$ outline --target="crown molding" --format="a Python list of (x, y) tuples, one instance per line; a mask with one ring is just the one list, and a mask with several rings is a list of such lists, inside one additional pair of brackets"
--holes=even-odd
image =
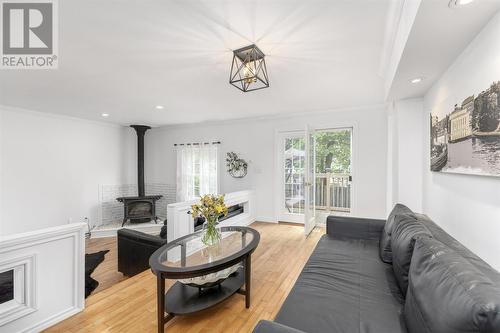
[(0, 104), (0, 112), (4, 111), (18, 113), (29, 114), (33, 116), (43, 117), (46, 118), (61, 119), (78, 122), (85, 123), (92, 125), (102, 126), (106, 127), (119, 128), (128, 127), (123, 125), (119, 124), (102, 121), (88, 119), (71, 116), (64, 115), (55, 113), (44, 112), (36, 110), (22, 108), (16, 107)]
[[(202, 125), (210, 125), (231, 124), (252, 121), (262, 121), (280, 119), (284, 119), (292, 117), (313, 116), (342, 112), (349, 112), (370, 111), (376, 109), (381, 109), (386, 108), (388, 104), (387, 102), (339, 108), (333, 108), (306, 110), (301, 110), (288, 113), (277, 113), (265, 115), (218, 120), (211, 120), (189, 123), (172, 124), (152, 126), (152, 130), (164, 130), (174, 128), (183, 128), (196, 127)], [(62, 119), (72, 121), (85, 123), (93, 125), (115, 128), (129, 128), (129, 126), (125, 125), (76, 117), (27, 109), (9, 106), (0, 104), (0, 117), (2, 111), (13, 112), (18, 112), (35, 116), (58, 119)]]
[(207, 125), (205, 126), (227, 124), (244, 123), (250, 121), (264, 121), (280, 119), (287, 119), (291, 117), (317, 116), (334, 113), (345, 112), (353, 112), (368, 111), (386, 109), (388, 103), (384, 102), (385, 103), (379, 103), (367, 105), (340, 108), (324, 109), (319, 109), (307, 111), (304, 110), (300, 111), (292, 112), (285, 114), (282, 113), (259, 116), (246, 117), (222, 120), (214, 120), (191, 123), (166, 125), (156, 127), (152, 130), (161, 131), (176, 128), (189, 128)]

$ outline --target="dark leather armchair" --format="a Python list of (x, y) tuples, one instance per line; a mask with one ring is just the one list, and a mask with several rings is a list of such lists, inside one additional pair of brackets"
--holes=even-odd
[(127, 276), (132, 276), (149, 269), (149, 259), (153, 252), (162, 246), (167, 243), (166, 234), (164, 236), (165, 238), (155, 235), (148, 234), (134, 230), (122, 228), (117, 233), (118, 257), (118, 271)]

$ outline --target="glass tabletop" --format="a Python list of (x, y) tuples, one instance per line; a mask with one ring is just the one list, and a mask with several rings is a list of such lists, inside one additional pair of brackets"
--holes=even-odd
[(253, 229), (245, 227), (221, 227), (221, 240), (218, 245), (208, 246), (204, 245), (201, 240), (203, 230), (173, 241), (162, 247), (153, 254), (152, 259), (157, 265), (160, 271), (173, 271), (195, 269), (224, 263), (228, 260), (234, 259), (251, 251), (255, 248), (259, 240), (258, 232)]

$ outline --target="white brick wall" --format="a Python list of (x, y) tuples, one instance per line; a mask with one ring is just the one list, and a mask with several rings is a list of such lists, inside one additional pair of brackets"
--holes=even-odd
[[(129, 196), (137, 196), (137, 184), (125, 184), (123, 185), (99, 185), (99, 200), (100, 204), (99, 211), (99, 220), (98, 225), (103, 225), (121, 223), (123, 219), (123, 204), (117, 201), (115, 198)], [(164, 195), (161, 199), (156, 202), (156, 211), (157, 215), (161, 220), (165, 220), (167, 216), (167, 205), (175, 202), (176, 196), (176, 185), (152, 183), (154, 184), (146, 184), (146, 195)]]
[(166, 184), (153, 183), (151, 184), (146, 184), (146, 195), (150, 195), (159, 194), (164, 196), (156, 202), (156, 214), (161, 220), (165, 220), (167, 217), (167, 208), (168, 204), (175, 203), (176, 201), (176, 185)]

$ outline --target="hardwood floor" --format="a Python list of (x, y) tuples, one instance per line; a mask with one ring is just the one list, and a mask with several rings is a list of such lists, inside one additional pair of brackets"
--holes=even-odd
[(107, 237), (105, 238), (90, 239), (86, 240), (86, 253), (92, 253), (104, 250), (110, 250), (105, 256), (105, 260), (96, 268), (91, 276), (99, 282), (99, 286), (93, 291), (92, 295), (93, 295), (114, 285), (128, 278), (117, 270), (117, 250), (116, 237)]
[[(199, 333), (216, 332), (251, 332), (258, 321), (262, 319), (272, 320), (278, 311), (319, 239), (324, 233), (324, 228), (316, 228), (306, 239), (303, 232), (303, 227), (294, 225), (262, 223), (257, 222), (251, 225), (261, 233), (260, 244), (252, 256), (252, 301), (250, 309), (246, 309), (243, 295), (236, 294), (227, 300), (212, 308), (196, 314), (176, 317), (165, 325), (167, 332)], [(148, 270), (89, 297), (84, 311), (45, 331), (48, 332), (67, 332), (71, 333), (82, 332), (157, 332), (156, 311), (156, 277)], [(175, 282), (167, 280), (166, 289)]]

